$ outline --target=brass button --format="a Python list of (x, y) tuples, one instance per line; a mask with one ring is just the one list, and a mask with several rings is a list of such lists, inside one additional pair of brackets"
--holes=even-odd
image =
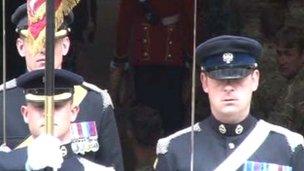
[(64, 158), (67, 154), (68, 153), (66, 147), (65, 146), (61, 146), (60, 149), (62, 153), (62, 155)]
[(235, 144), (233, 143), (229, 143), (228, 146), (230, 150), (231, 148), (231, 150), (235, 148)]

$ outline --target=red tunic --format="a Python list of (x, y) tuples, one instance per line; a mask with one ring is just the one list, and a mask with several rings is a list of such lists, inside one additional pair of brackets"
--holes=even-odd
[(119, 8), (119, 13), (117, 27), (117, 43), (116, 56), (120, 59), (130, 57), (130, 61), (133, 66), (154, 65), (162, 65), (179, 66), (183, 65), (183, 59), (187, 53), (190, 57), (192, 53), (193, 37), (193, 7), (194, 3), (193, 0), (149, 0), (154, 13), (155, 13), (159, 16), (161, 20), (158, 24), (154, 25), (149, 24), (147, 20), (143, 9), (137, 0), (121, 0)]

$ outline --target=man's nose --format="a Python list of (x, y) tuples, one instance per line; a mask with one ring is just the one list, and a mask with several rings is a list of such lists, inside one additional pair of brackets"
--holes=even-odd
[(234, 90), (233, 83), (232, 85), (232, 80), (228, 80), (230, 79), (226, 80), (225, 79), (224, 91), (226, 92), (230, 92)]
[(285, 55), (281, 55), (277, 58), (279, 59), (277, 60), (279, 64), (285, 64), (288, 59)]

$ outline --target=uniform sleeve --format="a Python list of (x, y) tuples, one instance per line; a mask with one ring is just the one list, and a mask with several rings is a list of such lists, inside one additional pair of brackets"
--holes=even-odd
[(101, 126), (99, 131), (101, 135), (99, 136), (101, 136), (99, 144), (100, 144), (100, 148), (98, 152), (97, 153), (96, 157), (100, 159), (99, 161), (107, 166), (114, 166), (117, 171), (124, 171), (123, 164), (121, 146), (114, 114), (112, 105), (109, 105), (104, 107), (101, 122)]
[(27, 158), (27, 152), (26, 148), (24, 148), (22, 149), (14, 150), (8, 153), (4, 152), (0, 152), (0, 170), (25, 170), (25, 165)]
[(120, 59), (125, 58), (126, 58), (128, 54), (129, 41), (131, 37), (132, 26), (134, 22), (134, 20), (136, 9), (136, 5), (135, 0), (121, 0), (120, 5), (119, 3), (118, 17), (116, 35), (116, 57)]
[(164, 153), (166, 154), (158, 154), (156, 162), (156, 171), (176, 171), (176, 163), (174, 161), (174, 157), (173, 155), (169, 153)]
[(293, 171), (303, 171), (304, 169), (304, 152), (303, 145), (300, 145), (296, 147), (294, 153), (292, 157), (292, 165)]
[(183, 32), (185, 36), (183, 37), (184, 39), (184, 48), (185, 46), (184, 52), (190, 56), (191, 57), (192, 57), (193, 43), (193, 35), (194, 17), (194, 1), (192, 0), (184, 0), (182, 6), (182, 26)]

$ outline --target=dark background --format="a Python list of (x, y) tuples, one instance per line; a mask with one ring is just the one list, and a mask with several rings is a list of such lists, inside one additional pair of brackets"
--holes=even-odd
[[(227, 34), (241, 35), (251, 37), (260, 41), (263, 45), (264, 51), (260, 66), (261, 76), (259, 91), (254, 94), (259, 101), (259, 106), (254, 104), (254, 110), (271, 110), (275, 101), (274, 95), (278, 93), (276, 91), (279, 86), (275, 81), (281, 77), (278, 71), (275, 59), (274, 40), (276, 33), (287, 24), (291, 24), (296, 27), (304, 28), (304, 17), (303, 1), (297, 0), (198, 0), (197, 41), (197, 45), (207, 39), (218, 35)], [(114, 55), (115, 43), (115, 29), (117, 18), (117, 11), (119, 0), (97, 0), (95, 5), (96, 9), (95, 19), (96, 25), (96, 30), (93, 41), (87, 44), (83, 43), (78, 44), (81, 49), (81, 53), (77, 53), (76, 59), (72, 51), (69, 55), (65, 57), (66, 63), (65, 68), (73, 71), (83, 76), (85, 80), (94, 84), (102, 88), (109, 89), (109, 64)], [(16, 7), (25, 2), (20, 0), (6, 0), (6, 31), (7, 35), (6, 39), (7, 53), (7, 80), (11, 79), (25, 72), (24, 60), (18, 55), (15, 46), (16, 35), (14, 31), (15, 26), (10, 21), (10, 17)], [(196, 120), (200, 120), (209, 115), (209, 109), (208, 100), (206, 94), (202, 93), (198, 75), (197, 74), (196, 85)], [(123, 144), (124, 152), (128, 156), (125, 162), (126, 170), (134, 170), (134, 151), (133, 138), (123, 134), (121, 138)], [(136, 158), (154, 161), (154, 150), (150, 147), (146, 148), (136, 148), (142, 151), (142, 155)], [(128, 127), (127, 123), (117, 125), (122, 129)], [(1, 50), (1, 60), (0, 64), (1, 68), (0, 72), (2, 77), (2, 47)], [(84, 19), (80, 24), (86, 24)], [(265, 94), (274, 96), (264, 97)], [(2, 46), (2, 33), (1, 35), (1, 48)], [(81, 9), (79, 15), (83, 15)], [(72, 46), (75, 46), (75, 42), (72, 42)], [(270, 84), (269, 80), (275, 80)], [(263, 118), (263, 114), (257, 116)], [(2, 27), (2, 17), (1, 19), (1, 29)], [(2, 3), (1, 5), (1, 14), (2, 12)], [(187, 118), (191, 118), (189, 114)]]
[[(201, 42), (211, 37), (222, 34), (235, 34), (253, 37), (261, 41), (264, 45), (271, 44), (275, 33), (285, 24), (289, 14), (292, 13), (293, 17), (300, 18), (303, 14), (302, 6), (303, 2), (296, 0), (209, 0), (198, 0), (198, 14), (197, 37), (197, 43)], [(87, 62), (80, 67), (72, 69), (77, 73), (82, 74), (88, 81), (96, 84), (104, 88), (108, 88), (109, 76), (108, 78), (110, 60), (113, 56), (113, 51), (115, 44), (115, 25), (117, 17), (117, 7), (120, 0), (99, 0), (96, 5), (96, 21), (97, 27), (94, 42), (89, 45), (83, 45), (86, 53), (80, 58), (85, 58), (80, 62)], [(10, 17), (16, 7), (25, 2), (18, 0), (6, 0), (6, 25), (7, 67), (7, 78), (10, 79), (19, 75), (25, 71), (23, 59), (18, 56), (15, 47), (16, 34), (14, 32), (14, 27), (10, 21)], [(302, 26), (301, 22), (297, 22), (300, 28)], [(1, 48), (2, 46), (2, 33), (1, 35)], [(1, 18), (1, 29), (2, 27), (2, 16)], [(2, 58), (2, 47), (0, 57)], [(2, 2), (1, 4), (1, 14), (2, 12)], [(2, 67), (1, 69), (1, 78), (2, 76)], [(2, 66), (2, 61), (0, 65)]]

